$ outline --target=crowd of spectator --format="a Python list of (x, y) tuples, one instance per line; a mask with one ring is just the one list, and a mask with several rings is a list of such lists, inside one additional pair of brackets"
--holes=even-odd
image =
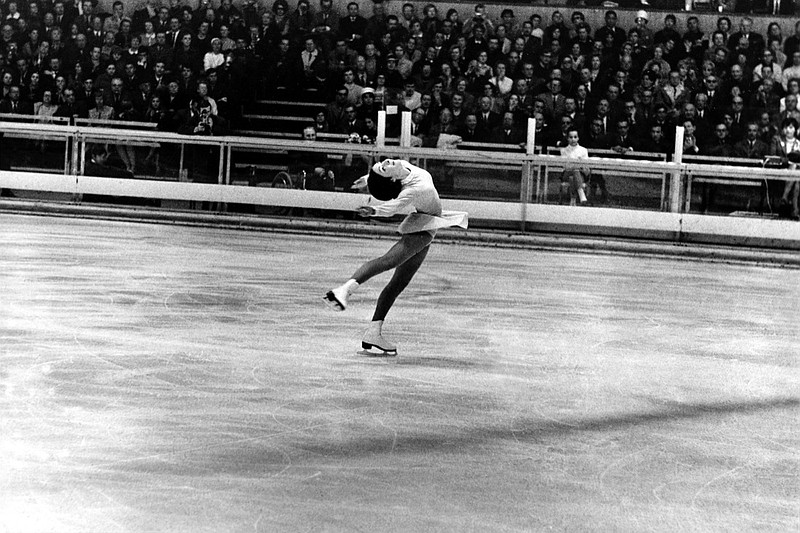
[[(219, 124), (236, 123), (242, 108), (260, 94), (312, 100), (327, 104), (315, 119), (315, 131), (342, 133), (368, 139), (375, 135), (377, 111), (391, 105), (412, 112), (413, 143), (428, 146), (446, 146), (454, 137), (465, 141), (514, 144), (524, 142), (529, 117), (535, 118), (539, 146), (566, 146), (569, 131), (578, 130), (582, 147), (672, 153), (676, 125), (685, 126), (684, 153), (759, 158), (765, 157), (788, 119), (800, 120), (800, 22), (793, 35), (783, 36), (780, 24), (772, 22), (764, 33), (754, 31), (751, 18), (719, 16), (714, 28), (702, 28), (699, 17), (689, 16), (683, 28), (672, 13), (653, 21), (646, 11), (638, 11), (633, 27), (621, 28), (614, 10), (606, 11), (602, 27), (590, 27), (581, 11), (553, 11), (548, 20), (537, 14), (521, 19), (508, 7), (495, 16), (479, 3), (465, 15), (455, 8), (441, 14), (435, 4), (403, 4), (399, 13), (388, 13), (384, 2), (352, 1), (339, 13), (330, 0), (299, 0), (291, 7), (286, 0), (242, 0), (144, 0), (131, 7), (114, 0), (110, 13), (99, 13), (94, 0), (47, 0), (26, 2), (0, 1), (0, 63), (2, 94), (0, 112), (157, 122), (162, 130), (212, 134), (213, 128), (196, 128), (201, 116), (211, 114)], [(389, 120), (390, 136), (399, 126), (399, 119)]]
[[(207, 0), (196, 2), (146, 0), (137, 3), (131, 17), (126, 16), (126, 5), (120, 0), (113, 1), (111, 13), (100, 12), (94, 0), (58, 0), (28, 1), (4, 0), (0, 4), (0, 70), (2, 74), (0, 112), (34, 115), (45, 121), (50, 116), (152, 122), (167, 131), (184, 131), (198, 121), (202, 110), (208, 109), (219, 122), (226, 123), (237, 118), (240, 111), (252, 53), (242, 12), (228, 0), (215, 7)], [(255, 13), (255, 2), (246, 2)]]

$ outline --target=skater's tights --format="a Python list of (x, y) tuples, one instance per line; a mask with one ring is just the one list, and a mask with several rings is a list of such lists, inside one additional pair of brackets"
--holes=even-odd
[(423, 262), (428, 252), (433, 236), (427, 232), (403, 235), (400, 240), (385, 254), (364, 264), (354, 273), (353, 277), (358, 283), (362, 284), (376, 275), (394, 268), (395, 272), (379, 297), (374, 315), (372, 320), (383, 320), (399, 294), (405, 289)]

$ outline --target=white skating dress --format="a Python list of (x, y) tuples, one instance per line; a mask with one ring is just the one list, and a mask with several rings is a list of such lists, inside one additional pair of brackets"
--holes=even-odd
[(468, 225), (468, 213), (458, 211), (444, 211), (430, 172), (402, 160), (403, 166), (410, 171), (409, 175), (401, 180), (402, 189), (397, 198), (383, 203), (371, 206), (375, 209), (374, 217), (389, 217), (396, 214), (409, 213), (398, 228), (398, 232), (402, 234), (414, 233), (427, 231), (433, 234), (440, 228), (457, 226), (466, 229)]

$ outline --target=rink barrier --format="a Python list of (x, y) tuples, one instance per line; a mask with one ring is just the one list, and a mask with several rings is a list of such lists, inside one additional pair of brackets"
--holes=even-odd
[[(238, 204), (351, 212), (365, 202), (365, 195), (348, 192), (329, 192), (236, 185), (231, 184), (232, 151), (280, 153), (298, 152), (357, 157), (369, 162), (388, 156), (405, 158), (424, 166), (433, 162), (455, 168), (472, 165), (492, 171), (518, 172), (516, 200), (444, 198), (445, 209), (468, 211), (474, 226), (509, 228), (522, 232), (533, 231), (611, 237), (639, 238), (681, 242), (713, 243), (781, 249), (800, 249), (800, 223), (768, 218), (717, 216), (647, 210), (604, 208), (580, 208), (538, 203), (546, 169), (563, 166), (564, 159), (557, 155), (549, 155), (469, 150), (441, 150), (425, 148), (376, 147), (335, 142), (308, 142), (283, 139), (264, 139), (244, 137), (206, 137), (140, 130), (120, 130), (112, 128), (50, 125), (45, 126), (48, 138), (62, 138), (70, 148), (68, 169), (63, 172), (0, 172), (0, 187), (13, 190), (40, 191), (70, 195), (71, 201), (80, 201), (84, 194), (210, 203), (222, 209), (228, 204)], [(181, 159), (186, 147), (206, 146), (219, 148), (217, 183), (198, 183), (176, 180), (142, 178), (128, 179), (102, 178), (82, 175), (88, 147), (93, 143), (118, 143), (122, 141), (149, 145), (170, 143), (180, 146)], [(679, 190), (684, 191), (691, 175), (716, 175), (733, 182), (771, 179), (800, 181), (800, 175), (787, 170), (771, 170), (719, 165), (593, 157), (586, 161), (593, 171), (622, 171), (633, 174), (664, 176), (665, 180), (681, 179)], [(7, 137), (29, 137), (44, 127), (40, 124), (0, 123)], [(662, 198), (661, 206), (674, 203)]]

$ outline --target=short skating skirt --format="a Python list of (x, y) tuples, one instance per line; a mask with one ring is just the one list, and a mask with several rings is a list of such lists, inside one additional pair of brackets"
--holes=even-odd
[(449, 211), (444, 211), (440, 216), (436, 216), (422, 213), (410, 213), (399, 226), (397, 231), (402, 234), (406, 234), (422, 232), (428, 232), (435, 234), (438, 229), (448, 227), (460, 227), (466, 229), (468, 226), (468, 214), (465, 212)]

